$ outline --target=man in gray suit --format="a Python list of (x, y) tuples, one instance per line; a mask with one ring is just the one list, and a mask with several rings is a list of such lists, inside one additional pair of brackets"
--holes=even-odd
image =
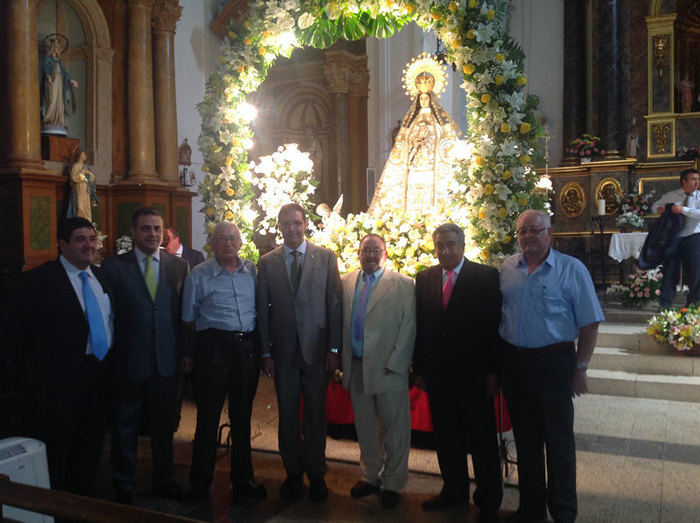
[[(281, 489), (282, 498), (295, 501), (304, 495), (303, 473), (306, 472), (310, 485), (309, 496), (312, 501), (320, 502), (328, 498), (324, 477), (326, 470), (325, 455), (326, 433), (325, 398), (329, 375), (339, 368), (342, 330), (342, 293), (336, 257), (331, 251), (308, 243), (305, 238), (307, 223), (303, 208), (295, 203), (282, 206), (278, 216), (278, 221), (285, 243), (261, 258), (258, 267), (258, 285), (256, 289), (256, 305), (264, 373), (275, 381), (279, 412), (279, 448), (287, 475)], [(300, 426), (301, 396), (303, 395), (303, 430)]]
[(115, 304), (115, 341), (114, 345), (116, 402), (112, 436), (112, 458), (117, 502), (131, 504), (133, 488), (133, 478), (137, 461), (137, 440), (142, 408), (148, 408), (154, 471), (152, 478), (155, 494), (162, 497), (177, 498), (179, 493), (173, 481), (173, 450), (172, 441), (175, 423), (178, 378), (181, 350), (181, 314), (183, 285), (189, 270), (186, 262), (159, 249), (163, 236), (163, 218), (154, 208), (143, 207), (134, 213), (132, 220), (133, 249), (125, 254), (105, 260), (102, 266), (114, 290)]

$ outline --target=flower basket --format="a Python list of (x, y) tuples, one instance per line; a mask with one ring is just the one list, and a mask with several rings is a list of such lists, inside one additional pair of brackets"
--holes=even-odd
[(583, 134), (582, 136), (571, 141), (567, 146), (566, 153), (571, 156), (579, 159), (581, 163), (589, 162), (594, 159), (600, 159), (606, 155), (605, 151), (602, 147), (600, 138), (587, 134)]
[(647, 334), (656, 340), (663, 343), (670, 343), (673, 348), (682, 353), (691, 356), (696, 356), (700, 355), (700, 312), (696, 306), (691, 306), (677, 310), (669, 310), (661, 312), (649, 320), (649, 326), (647, 329)]
[(619, 299), (623, 307), (632, 308), (641, 308), (646, 304), (657, 299), (660, 295), (661, 282), (663, 276), (659, 268), (647, 271), (638, 270), (628, 276), (624, 284), (620, 285), (612, 285), (606, 290), (606, 294), (610, 294)]

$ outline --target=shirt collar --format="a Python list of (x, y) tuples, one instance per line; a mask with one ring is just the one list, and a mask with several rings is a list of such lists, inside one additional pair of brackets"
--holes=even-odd
[[(460, 262), (452, 271), (454, 271), (455, 275), (455, 277), (458, 276), (464, 263), (465, 259), (463, 256)], [(442, 275), (446, 277), (447, 271), (443, 267), (442, 271)]]
[(308, 240), (304, 239), (301, 245), (295, 249), (293, 249), (285, 244), (283, 244), (283, 245), (285, 256), (287, 256), (294, 250), (295, 250), (303, 255), (301, 256), (305, 255), (307, 248), (307, 241)]
[[(217, 261), (215, 256), (211, 256), (212, 261), (211, 270), (212, 275), (215, 277), (224, 272), (229, 272), (224, 270)], [(237, 256), (237, 265), (236, 269), (234, 273), (240, 272), (247, 273), (250, 269), (244, 264), (244, 260)]]
[(180, 244), (180, 245), (175, 254), (179, 257), (182, 257), (183, 252), (184, 248), (183, 244)]
[[(378, 281), (383, 273), (384, 269), (384, 267), (380, 267), (378, 270), (371, 273), (374, 277), (374, 281)], [(367, 274), (365, 272), (361, 270), (361, 277), (365, 274)]]
[[(541, 265), (546, 264), (554, 268), (556, 267), (556, 251), (550, 246), (548, 255), (542, 263)], [(524, 253), (520, 253), (519, 258), (517, 263), (517, 267), (522, 268), (527, 266), (526, 259)]]
[[(59, 259), (62, 265), (68, 274), (77, 275), (84, 270), (80, 269), (67, 260), (64, 255), (60, 255)], [(89, 277), (94, 277), (89, 265), (84, 271), (88, 273)]]
[[(144, 261), (147, 256), (147, 255), (140, 250), (137, 246), (134, 246), (134, 250), (137, 260), (139, 263)], [(160, 249), (158, 249), (152, 256), (155, 261), (158, 262), (160, 261)]]

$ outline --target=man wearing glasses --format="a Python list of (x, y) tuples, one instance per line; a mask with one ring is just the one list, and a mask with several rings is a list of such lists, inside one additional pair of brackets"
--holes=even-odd
[[(572, 396), (587, 393), (586, 370), (595, 346), (599, 322), (605, 321), (589, 272), (580, 261), (550, 248), (552, 229), (549, 216), (541, 211), (527, 210), (517, 220), (517, 240), (523, 252), (507, 258), (501, 266), (500, 279), (503, 297), (502, 318), (499, 332), (504, 341), (503, 364), (503, 385), (513, 426), (518, 458), (520, 505), (510, 521), (545, 521), (548, 507), (554, 521), (573, 522), (577, 514), (575, 448), (573, 429), (574, 410)], [(547, 481), (545, 485), (545, 447), (547, 458)], [(578, 348), (574, 343), (578, 337)]]
[(255, 483), (251, 458), (250, 431), (251, 412), (260, 372), (260, 361), (254, 333), (256, 317), (255, 300), (256, 271), (253, 262), (238, 257), (242, 242), (239, 230), (233, 223), (222, 222), (215, 226), (212, 236), (213, 257), (194, 268), (185, 281), (183, 300), (182, 319), (189, 335), (185, 348), (183, 367), (185, 372), (193, 371), (193, 384), (197, 409), (197, 423), (190, 476), (191, 490), (187, 498), (192, 502), (206, 501), (209, 497), (209, 487), (213, 479), (220, 414), (227, 394), (231, 444), (231, 463), (230, 476), (233, 492), (233, 504), (240, 505), (266, 497), (265, 485)]

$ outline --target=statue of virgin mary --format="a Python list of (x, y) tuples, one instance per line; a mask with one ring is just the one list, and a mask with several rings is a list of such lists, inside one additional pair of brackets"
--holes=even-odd
[(452, 160), (451, 151), (458, 139), (458, 130), (448, 114), (440, 105), (437, 98), (445, 86), (445, 70), (434, 57), (424, 53), (409, 65), (404, 74), (404, 84), (407, 93), (414, 101), (402, 121), (395, 142), (376, 188), (367, 213), (375, 215), (387, 212), (410, 213), (417, 212), (440, 212), (446, 203), (447, 188), (452, 175)]

